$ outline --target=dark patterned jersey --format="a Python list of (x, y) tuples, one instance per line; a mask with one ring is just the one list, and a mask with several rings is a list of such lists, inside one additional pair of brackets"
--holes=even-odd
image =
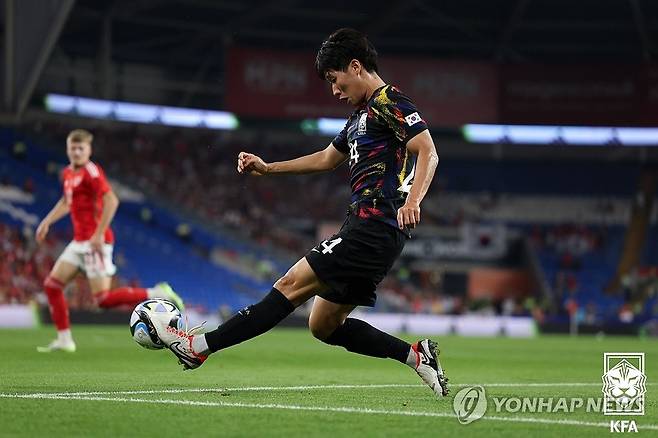
[(332, 143), (337, 150), (349, 155), (350, 180), (352, 192), (350, 209), (361, 218), (380, 220), (397, 228), (397, 209), (402, 206), (411, 187), (415, 171), (415, 158), (406, 148), (407, 142), (415, 136), (425, 130), (427, 126), (412, 101), (392, 85), (385, 85), (376, 90), (367, 102), (361, 107), (353, 112), (342, 131), (336, 136)]

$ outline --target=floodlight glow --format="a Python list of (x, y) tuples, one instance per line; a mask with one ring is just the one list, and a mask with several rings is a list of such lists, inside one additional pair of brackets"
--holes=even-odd
[(239, 128), (239, 122), (237, 118), (233, 113), (221, 111), (207, 111), (203, 119), (203, 123), (209, 128), (214, 129), (233, 130)]
[(163, 107), (160, 114), (160, 121), (164, 124), (173, 126), (196, 127), (200, 126), (202, 121), (203, 116), (202, 112), (203, 111), (185, 108)]
[(658, 146), (658, 128), (616, 128), (616, 134), (622, 144), (632, 146), (645, 146), (647, 145)]
[(557, 142), (559, 139), (559, 128), (554, 126), (535, 126), (513, 125), (508, 125), (506, 131), (507, 136), (512, 143), (531, 144), (548, 144)]
[(158, 114), (158, 107), (151, 105), (122, 102), (116, 102), (115, 115), (118, 120), (125, 121), (143, 123), (154, 123)]
[(502, 125), (467, 124), (462, 127), (463, 136), (468, 141), (474, 143), (499, 143), (522, 144), (551, 145), (559, 144), (570, 145), (595, 145), (648, 146), (658, 146), (658, 128), (589, 127), (565, 126)]
[(561, 128), (561, 136), (564, 142), (568, 144), (579, 145), (603, 145), (610, 144), (614, 138), (613, 128), (605, 127), (584, 127), (566, 126)]
[(479, 143), (496, 143), (502, 141), (505, 136), (505, 127), (501, 125), (470, 124), (464, 126), (462, 129), (463, 134), (467, 141)]
[(318, 118), (317, 121), (317, 125), (318, 133), (322, 135), (337, 135), (345, 126), (347, 119), (329, 118)]
[(163, 106), (87, 98), (54, 94), (48, 94), (45, 98), (45, 106), (48, 111), (63, 114), (68, 114), (101, 119), (105, 119), (150, 124), (160, 124), (171, 126), (193, 127), (228, 130), (237, 129), (239, 125), (239, 121), (233, 113), (221, 111), (215, 111), (187, 108)]
[(76, 109), (78, 114), (86, 117), (99, 118), (105, 118), (109, 116), (113, 109), (113, 102), (96, 99), (78, 97), (76, 101)]
[(55, 94), (48, 94), (45, 98), (45, 105), (47, 110), (51, 112), (62, 113), (68, 113), (73, 111), (76, 103), (76, 98), (70, 96)]

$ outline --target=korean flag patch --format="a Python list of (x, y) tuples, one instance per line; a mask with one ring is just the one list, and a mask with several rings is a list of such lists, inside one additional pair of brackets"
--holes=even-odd
[(417, 123), (422, 121), (421, 117), (419, 116), (418, 112), (415, 112), (405, 117), (405, 120), (408, 126), (412, 126)]

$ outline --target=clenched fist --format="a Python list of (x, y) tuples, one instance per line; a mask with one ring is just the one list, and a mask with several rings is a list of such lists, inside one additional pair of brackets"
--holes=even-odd
[(238, 154), (237, 167), (237, 171), (242, 174), (247, 173), (260, 176), (264, 175), (268, 173), (268, 164), (264, 162), (261, 158), (253, 154), (245, 152), (241, 152)]

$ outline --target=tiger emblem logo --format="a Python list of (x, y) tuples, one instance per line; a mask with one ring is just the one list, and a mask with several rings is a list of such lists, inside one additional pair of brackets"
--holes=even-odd
[(644, 395), (646, 391), (646, 377), (643, 372), (624, 358), (611, 368), (602, 376), (603, 384), (602, 390), (605, 397), (605, 406), (610, 413), (644, 413)]

